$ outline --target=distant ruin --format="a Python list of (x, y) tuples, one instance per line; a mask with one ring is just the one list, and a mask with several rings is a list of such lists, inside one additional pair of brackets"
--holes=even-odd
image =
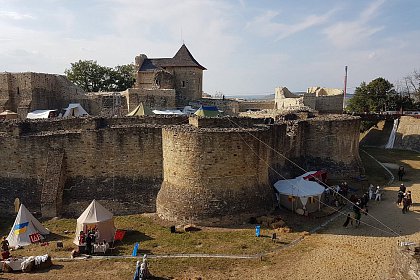
[(307, 92), (302, 95), (295, 94), (290, 92), (286, 87), (277, 87), (275, 90), (275, 109), (281, 110), (307, 108), (315, 110), (321, 113), (341, 113), (343, 109), (344, 92), (340, 89), (327, 88), (315, 87), (311, 87), (307, 89)]

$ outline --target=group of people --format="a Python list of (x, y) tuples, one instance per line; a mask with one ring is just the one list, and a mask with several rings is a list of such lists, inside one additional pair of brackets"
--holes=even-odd
[(144, 280), (149, 278), (150, 274), (148, 267), (147, 255), (146, 254), (143, 256), (143, 260), (141, 264), (140, 261), (137, 261), (136, 266), (135, 272), (133, 280)]
[(94, 247), (93, 245), (100, 240), (100, 233), (97, 227), (95, 225), (95, 227), (88, 229), (86, 233), (84, 231), (80, 231), (79, 236), (79, 253), (93, 254), (94, 252)]
[(370, 184), (368, 191), (368, 195), (370, 200), (374, 199), (376, 201), (381, 201), (382, 199), (382, 193), (381, 189), (379, 185), (376, 188), (372, 185), (374, 184)]
[(341, 184), (327, 188), (325, 190), (325, 197), (326, 203), (331, 205), (331, 204), (337, 207), (343, 204), (347, 204), (345, 200), (348, 196), (350, 188), (347, 183), (348, 182), (342, 182)]
[(408, 212), (410, 207), (412, 204), (412, 200), (411, 191), (407, 191), (407, 190), (404, 184), (402, 183), (400, 186), (397, 196), (397, 204), (400, 205), (402, 204), (403, 205), (402, 212), (404, 214)]
[(10, 257), (9, 244), (8, 240), (5, 238), (7, 237), (3, 237), (3, 240), (1, 242), (1, 255), (3, 260), (8, 259)]
[(354, 221), (356, 227), (360, 225), (360, 222), (362, 214), (363, 214), (367, 215), (368, 211), (368, 203), (370, 199), (368, 193), (364, 193), (361, 197), (357, 197), (356, 195), (352, 195), (349, 200), (353, 203), (352, 212), (348, 214), (345, 222), (342, 226), (347, 227), (350, 223), (353, 227), (353, 223)]

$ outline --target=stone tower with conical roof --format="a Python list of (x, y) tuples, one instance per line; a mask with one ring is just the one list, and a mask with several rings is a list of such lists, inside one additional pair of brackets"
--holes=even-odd
[(197, 62), (184, 43), (173, 58), (147, 58), (147, 56), (143, 54), (136, 56), (135, 63), (138, 70), (137, 75), (136, 88), (145, 89), (163, 89), (161, 90), (175, 89), (176, 95), (176, 104), (178, 107), (186, 105), (191, 101), (196, 101), (202, 97), (203, 70), (207, 69)]

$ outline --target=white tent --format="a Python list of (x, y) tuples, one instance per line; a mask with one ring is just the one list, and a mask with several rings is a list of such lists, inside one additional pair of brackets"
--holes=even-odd
[[(7, 238), (11, 247), (31, 245), (31, 240), (36, 240), (39, 236), (42, 240), (45, 238), (41, 235), (46, 235), (51, 232), (43, 226), (28, 210), (22, 203), (21, 205), (13, 226)], [(37, 235), (38, 232), (41, 236)]]
[(74, 242), (77, 246), (80, 243), (78, 242), (80, 231), (88, 232), (86, 231), (90, 228), (94, 228), (96, 226), (100, 234), (98, 242), (104, 240), (108, 242), (111, 242), (114, 236), (116, 230), (114, 224), (113, 218), (113, 214), (105, 208), (94, 199), (91, 203), (80, 216), (77, 220), (76, 235)]
[(196, 109), (195, 109), (190, 106), (185, 106), (182, 111), (183, 113), (189, 115), (193, 114), (198, 110)]
[[(293, 211), (300, 208), (309, 212), (314, 212), (320, 209), (320, 205), (321, 197), (324, 192), (325, 188), (316, 182), (312, 181), (305, 180), (301, 176), (294, 179), (284, 180), (280, 180), (273, 185), (279, 194), (279, 200), (280, 204)], [(314, 198), (316, 198), (316, 202)]]
[(152, 112), (157, 115), (184, 115), (184, 113), (182, 111), (178, 110), (153, 110)]
[(27, 114), (27, 119), (45, 119), (49, 118), (52, 112), (54, 112), (54, 115), (57, 110), (36, 110)]
[(63, 117), (74, 117), (87, 116), (89, 115), (79, 103), (70, 103), (66, 109), (63, 115)]

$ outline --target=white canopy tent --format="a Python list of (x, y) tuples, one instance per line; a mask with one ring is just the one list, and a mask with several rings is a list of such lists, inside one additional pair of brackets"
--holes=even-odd
[(76, 117), (87, 116), (89, 115), (79, 103), (70, 103), (66, 109), (62, 117)]
[(153, 110), (152, 112), (157, 115), (184, 115), (184, 113), (182, 111), (178, 110)]
[(52, 112), (55, 114), (58, 111), (56, 110), (36, 110), (27, 114), (27, 119), (45, 119), (49, 118)]
[(79, 239), (80, 231), (87, 232), (88, 229), (96, 226), (99, 232), (100, 236), (98, 241), (102, 241), (104, 240), (108, 242), (112, 241), (116, 230), (114, 224), (113, 218), (113, 214), (105, 208), (98, 202), (94, 199), (91, 203), (80, 216), (77, 220), (76, 233), (75, 237), (74, 242), (77, 246), (79, 243)]
[[(280, 204), (293, 211), (300, 208), (309, 212), (314, 212), (320, 209), (320, 205), (321, 197), (324, 192), (325, 188), (321, 185), (316, 182), (312, 181), (304, 180), (301, 176), (294, 179), (284, 180), (280, 180), (274, 184), (275, 189), (279, 194), (279, 200)], [(308, 203), (309, 198), (317, 198), (318, 203), (312, 200)]]
[(12, 228), (7, 238), (8, 241), (11, 247), (31, 245), (32, 241), (39, 241), (38, 238), (43, 239), (45, 238), (41, 235), (46, 235), (51, 232), (43, 226), (29, 211), (23, 204), (21, 204), (19, 210)]

